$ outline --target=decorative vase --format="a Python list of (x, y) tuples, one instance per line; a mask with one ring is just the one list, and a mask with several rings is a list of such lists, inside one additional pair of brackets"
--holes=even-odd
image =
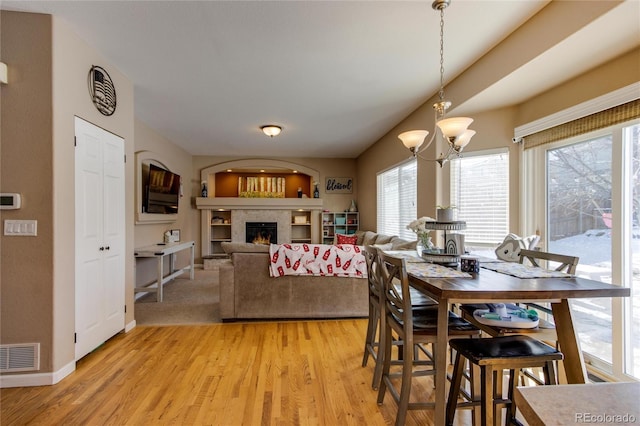
[(349, 209), (349, 212), (357, 212), (357, 206), (356, 208), (355, 200), (352, 200), (351, 203), (351, 205)]

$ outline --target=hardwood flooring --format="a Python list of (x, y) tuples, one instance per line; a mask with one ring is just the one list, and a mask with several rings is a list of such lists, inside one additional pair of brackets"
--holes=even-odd
[[(119, 334), (78, 362), (76, 371), (54, 386), (1, 389), (0, 409), (2, 425), (303, 425), (389, 425), (395, 421), (396, 405), (388, 394), (382, 407), (376, 404), (377, 392), (370, 387), (373, 370), (372, 359), (367, 367), (360, 367), (367, 320), (348, 320), (232, 323), (189, 326), (139, 326), (126, 334)], [(410, 411), (406, 425), (432, 425), (432, 411)], [(415, 392), (432, 393), (430, 378), (424, 378), (425, 382), (415, 388)], [(462, 422), (469, 416), (462, 412)]]

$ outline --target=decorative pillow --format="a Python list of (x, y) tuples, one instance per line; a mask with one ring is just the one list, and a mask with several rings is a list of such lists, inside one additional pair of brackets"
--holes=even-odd
[(519, 253), (521, 249), (526, 249), (533, 250), (539, 242), (540, 236), (534, 235), (528, 237), (522, 238), (514, 234), (508, 234), (500, 245), (495, 249), (495, 253), (498, 259), (509, 262), (519, 262)]
[(357, 244), (355, 245), (364, 245), (363, 243), (366, 232), (367, 231), (357, 230), (356, 230), (355, 234), (357, 237)]
[(393, 247), (392, 243), (389, 243), (385, 244), (375, 244), (370, 247), (372, 247), (385, 251), (392, 250)]
[(357, 241), (357, 235), (352, 235), (336, 234), (336, 245), (348, 244), (349, 245), (356, 245)]
[(390, 235), (386, 235), (378, 234), (376, 238), (375, 243), (377, 245), (390, 243), (395, 236)]
[(393, 239), (391, 243), (392, 245), (392, 250), (415, 250), (416, 248), (416, 241), (407, 241), (400, 238), (396, 238), (398, 239)]
[(377, 236), (378, 235), (374, 232), (370, 231), (365, 231), (361, 245), (365, 246), (367, 245), (371, 245), (375, 244)]

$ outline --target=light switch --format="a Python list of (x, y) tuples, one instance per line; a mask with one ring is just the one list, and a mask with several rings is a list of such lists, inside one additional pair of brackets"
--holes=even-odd
[(37, 236), (37, 220), (4, 220), (4, 236)]

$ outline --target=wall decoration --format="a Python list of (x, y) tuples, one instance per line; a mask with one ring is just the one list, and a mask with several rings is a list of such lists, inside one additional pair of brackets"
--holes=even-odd
[(92, 101), (100, 113), (106, 116), (110, 116), (116, 111), (116, 93), (114, 84), (106, 70), (99, 66), (93, 65), (90, 70), (88, 76), (88, 83), (90, 96)]
[(347, 177), (327, 177), (325, 185), (325, 192), (331, 194), (331, 193), (338, 194), (349, 194), (353, 192), (353, 178)]

